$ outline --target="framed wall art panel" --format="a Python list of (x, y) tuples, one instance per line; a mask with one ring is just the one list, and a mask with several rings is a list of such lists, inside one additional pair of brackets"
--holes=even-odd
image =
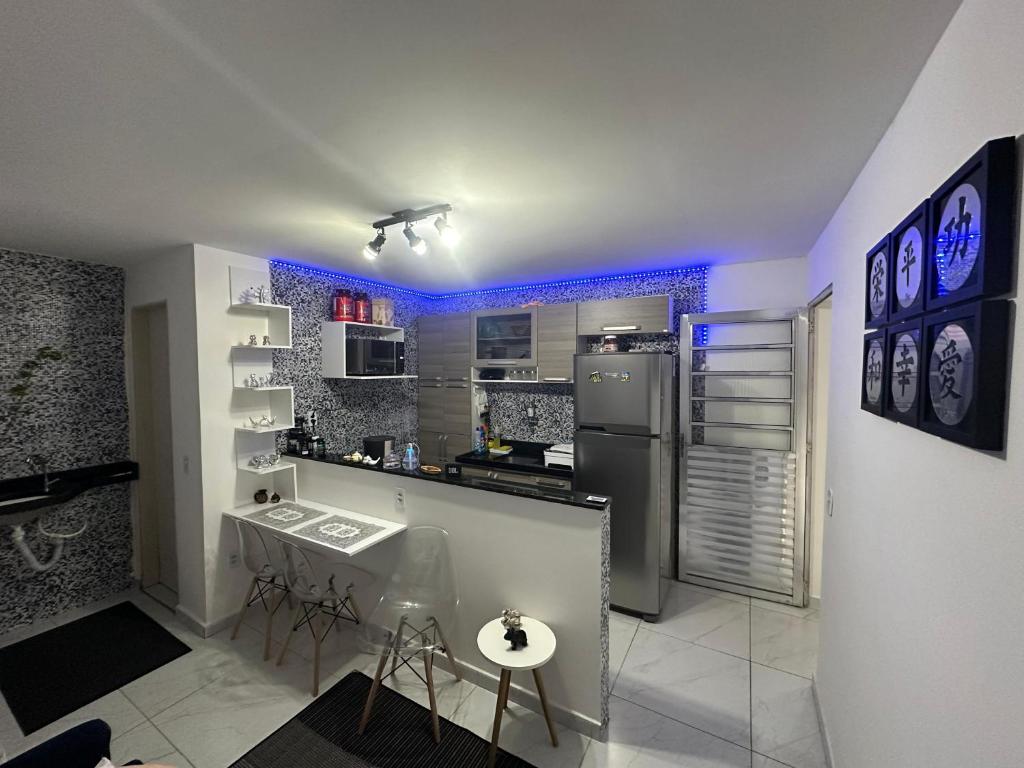
[(997, 296), (1011, 290), (1014, 264), (1014, 217), (1017, 180), (1015, 138), (1008, 137), (990, 141), (946, 181), (932, 196), (929, 203), (928, 273), (926, 277), (926, 308), (930, 311), (981, 298)]
[(866, 254), (865, 322), (865, 328), (870, 329), (878, 328), (885, 325), (888, 319), (888, 305), (890, 253), (890, 239), (888, 235)]
[(923, 320), (925, 359), (925, 389), (922, 399), (921, 428), (935, 435), (978, 449), (1001, 450), (1004, 446), (1004, 428), (1005, 408), (1008, 389), (1007, 366), (1010, 307), (1004, 299), (967, 304), (926, 316)]
[(893, 230), (890, 237), (891, 243), (889, 302), (889, 322), (898, 322), (923, 314), (925, 306), (925, 280), (927, 256), (926, 240), (929, 231), (928, 224), (929, 201), (925, 200)]
[(886, 376), (887, 372), (885, 347), (886, 341), (885, 329), (865, 334), (864, 339), (862, 370), (861, 405), (862, 409), (879, 416), (882, 415), (886, 392)]
[(921, 396), (923, 389), (922, 341), (923, 335), (921, 318), (891, 326), (887, 329), (886, 356), (888, 375), (888, 383), (883, 414), (887, 418), (916, 427), (919, 423)]

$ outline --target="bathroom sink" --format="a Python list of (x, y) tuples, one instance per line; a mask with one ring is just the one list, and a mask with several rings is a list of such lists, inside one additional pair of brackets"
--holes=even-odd
[(87, 490), (101, 486), (129, 482), (138, 478), (138, 465), (133, 462), (123, 461), (107, 464), (63, 470), (49, 475), (49, 490), (44, 492), (44, 475), (37, 475), (0, 480), (0, 526), (14, 526), (30, 522), (39, 517), (41, 510), (67, 502)]
[(14, 489), (0, 493), (0, 523), (7, 525), (17, 525), (32, 521), (39, 516), (39, 510), (63, 503), (78, 495), (86, 487), (79, 484), (73, 484), (59, 479), (55, 479), (50, 482), (49, 492), (40, 493), (38, 486), (33, 492), (26, 489)]

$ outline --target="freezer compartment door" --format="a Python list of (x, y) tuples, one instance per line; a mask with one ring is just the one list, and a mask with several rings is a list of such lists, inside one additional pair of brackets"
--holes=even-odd
[(662, 476), (662, 441), (657, 438), (610, 434), (598, 432), (576, 432), (575, 437), (575, 464), (574, 475), (576, 491), (611, 496), (611, 603), (616, 606), (646, 614), (658, 614), (660, 610), (659, 578), (660, 564), (660, 527)]
[(664, 373), (663, 366), (672, 364), (670, 356), (654, 353), (611, 353), (607, 354), (583, 354), (575, 356), (575, 408), (577, 429), (595, 429), (616, 433), (645, 435), (660, 434), (663, 430), (662, 424), (663, 394), (670, 398), (672, 393), (663, 391)]

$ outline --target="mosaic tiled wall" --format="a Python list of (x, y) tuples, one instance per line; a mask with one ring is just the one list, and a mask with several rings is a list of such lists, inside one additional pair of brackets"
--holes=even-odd
[[(46, 457), (52, 471), (129, 459), (128, 416), (124, 374), (123, 270), (116, 268), (0, 249), (0, 415), (5, 439), (0, 442), (0, 479), (36, 474), (25, 465), (25, 457), (35, 453)], [(131, 586), (131, 553), (130, 487), (115, 485), (88, 492), (50, 512), (45, 525), (53, 531), (73, 531), (88, 523), (85, 534), (67, 542), (62, 559), (53, 570), (39, 575), (31, 570), (10, 543), (8, 528), (0, 541), (0, 632), (101, 598)], [(34, 358), (41, 347), (51, 347), (63, 356), (60, 360), (43, 360), (30, 380), (18, 378), (24, 362)], [(27, 540), (41, 561), (49, 556), (49, 544), (27, 525)], [(10, 387), (29, 381), (23, 398), (12, 397)]]
[[(373, 297), (391, 298), (395, 303), (396, 325), (405, 328), (407, 372), (416, 373), (416, 319), (423, 314), (438, 314), (517, 306), (536, 300), (548, 304), (667, 294), (674, 296), (674, 327), (678, 333), (679, 315), (703, 309), (707, 281), (703, 272), (697, 270), (665, 275), (644, 276), (441, 298), (430, 298), (396, 289), (364, 286), (353, 280), (272, 263), (271, 278), (275, 301), (293, 307), (293, 349), (275, 352), (274, 369), (281, 382), (294, 385), (297, 411), (317, 410), (320, 432), (326, 439), (329, 451), (346, 451), (360, 446), (363, 435), (391, 434), (402, 440), (415, 439), (417, 423), (415, 380), (367, 382), (325, 379), (320, 376), (320, 323), (329, 318), (329, 298), (338, 287), (365, 290)], [(555, 384), (526, 387), (520, 385), (484, 384), (495, 427), (507, 438), (543, 442), (569, 442), (572, 437), (574, 408), (572, 386)], [(678, 351), (677, 336), (635, 336), (623, 340), (633, 349)], [(537, 425), (530, 425), (525, 409), (531, 405), (536, 409)]]
[(389, 298), (395, 302), (395, 326), (405, 328), (406, 373), (415, 374), (417, 370), (416, 337), (416, 318), (425, 313), (428, 300), (412, 294), (392, 289), (365, 286), (348, 279), (342, 279), (311, 271), (302, 271), (271, 264), (271, 285), (274, 302), (292, 306), (292, 331), (293, 349), (274, 351), (274, 375), (279, 382), (294, 386), (295, 406), (298, 413), (317, 412), (318, 432), (325, 438), (329, 452), (345, 452), (362, 447), (362, 437), (369, 435), (386, 434), (395, 436), (401, 441), (415, 440), (418, 429), (416, 379), (363, 381), (340, 379), (326, 379), (321, 376), (321, 348), (320, 323), (330, 319), (330, 299), (336, 289), (366, 290), (372, 298)]

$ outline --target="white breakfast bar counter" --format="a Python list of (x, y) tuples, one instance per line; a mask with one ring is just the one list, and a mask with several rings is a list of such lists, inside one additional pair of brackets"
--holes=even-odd
[[(308, 459), (288, 456), (296, 462), (298, 499), (277, 504), (250, 504), (228, 512), (229, 516), (245, 518), (326, 556), (340, 552), (348, 563), (377, 577), (357, 598), (370, 611), (394, 567), (406, 527), (429, 525), (447, 530), (460, 591), (456, 623), (449, 638), (466, 679), (496, 693), (500, 682), (493, 665), (480, 654), (476, 640), (480, 627), (500, 615), (503, 608), (514, 608), (547, 624), (558, 637), (558, 651), (544, 670), (553, 720), (594, 738), (605, 738), (608, 714), (608, 604), (610, 569), (610, 502), (591, 503), (578, 493), (504, 492), (470, 482), (344, 464), (335, 459)], [(509, 698), (540, 713), (540, 704), (531, 681), (513, 679)], [(331, 546), (318, 529), (326, 526)], [(308, 510), (299, 517), (289, 512)]]

